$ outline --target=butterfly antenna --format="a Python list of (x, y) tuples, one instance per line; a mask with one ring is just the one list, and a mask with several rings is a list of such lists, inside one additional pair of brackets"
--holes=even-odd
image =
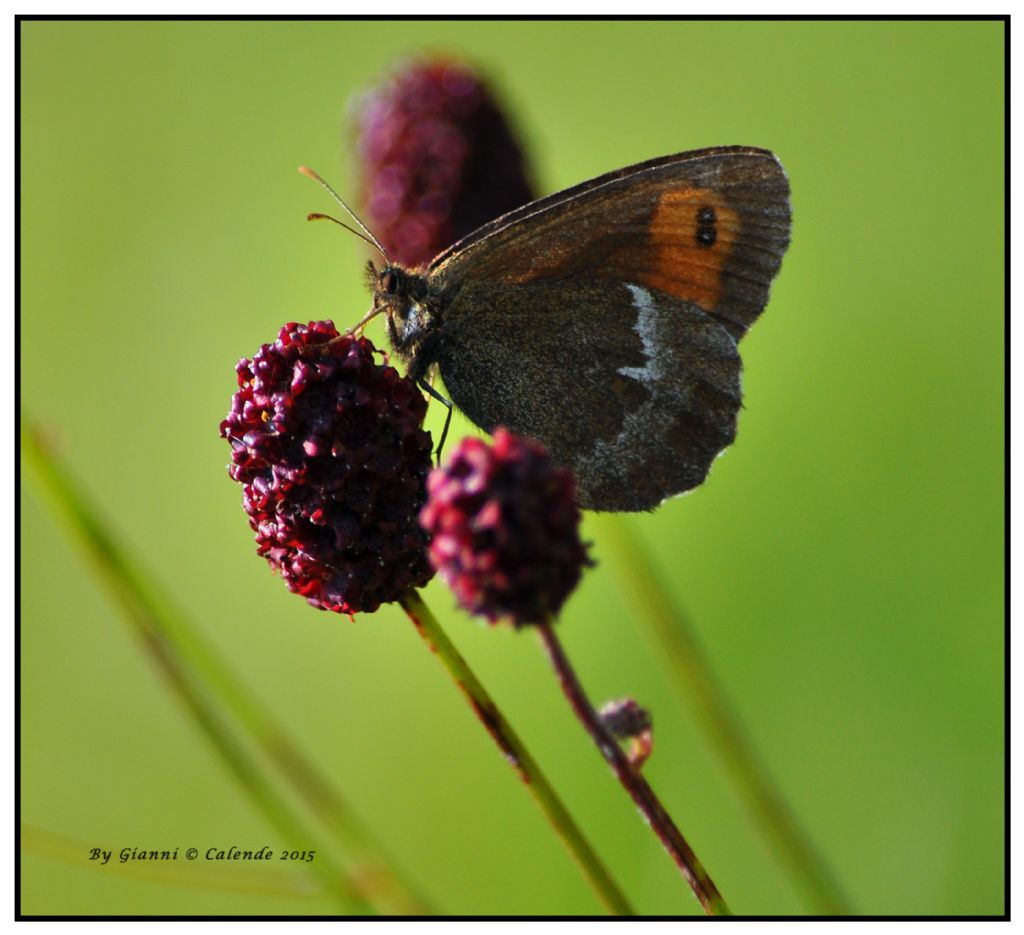
[(300, 166), (298, 172), (317, 182), (326, 190), (352, 218), (363, 232), (362, 234), (345, 224), (330, 216), (319, 214), (310, 214), (307, 219), (326, 219), (331, 220), (354, 233), (376, 248), (384, 258), (387, 264), (391, 265), (390, 259), (383, 246), (366, 226), (354, 211), (322, 177), (313, 170), (305, 166)]
[(307, 220), (311, 221), (316, 220), (328, 220), (342, 227), (355, 235), (373, 247), (380, 249), (378, 244), (360, 231), (332, 216), (316, 212), (307, 215)]

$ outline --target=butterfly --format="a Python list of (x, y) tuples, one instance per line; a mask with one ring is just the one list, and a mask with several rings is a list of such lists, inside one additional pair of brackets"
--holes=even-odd
[[(374, 304), (361, 325), (377, 314), (385, 314), (390, 341), (415, 381), (447, 404), (428, 381), (436, 367), (453, 404), (486, 432), (502, 426), (543, 443), (555, 461), (575, 471), (579, 506), (600, 511), (641, 511), (703, 483), (716, 456), (733, 442), (742, 398), (739, 341), (763, 310), (790, 239), (791, 215), (788, 178), (776, 157), (764, 149), (730, 146), (679, 153), (623, 168), (528, 204), (491, 221), (443, 251), (423, 270), (408, 270), (389, 262), (381, 244), (356, 220), (387, 261), (379, 272), (370, 264)], [(314, 172), (302, 169), (334, 193)]]

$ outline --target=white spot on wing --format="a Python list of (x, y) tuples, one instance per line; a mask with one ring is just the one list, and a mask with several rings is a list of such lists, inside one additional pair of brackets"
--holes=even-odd
[[(656, 452), (664, 467), (678, 461), (680, 468), (687, 466), (688, 452), (669, 450), (663, 436), (663, 422), (677, 412), (687, 412), (690, 406), (691, 383), (680, 370), (681, 361), (676, 358), (665, 316), (676, 314), (690, 316), (694, 324), (704, 323), (703, 314), (700, 310), (660, 305), (652, 293), (639, 285), (622, 283), (631, 295), (638, 316), (632, 328), (640, 339), (644, 366), (618, 367), (618, 373), (643, 385), (649, 392), (649, 397), (636, 407), (624, 410), (620, 430), (615, 438), (597, 440), (592, 450), (578, 460), (577, 470), (581, 478), (601, 477), (602, 483), (617, 482), (626, 485), (643, 476)], [(735, 354), (735, 342), (724, 328), (702, 328), (698, 338), (701, 348), (727, 356), (730, 350)]]
[(650, 388), (664, 375), (661, 357), (658, 344), (658, 311), (649, 292), (640, 286), (626, 283), (626, 287), (633, 295), (633, 303), (639, 313), (633, 328), (641, 340), (646, 363), (643, 367), (620, 367), (618, 373), (634, 379)]
[(620, 367), (617, 372), (642, 383), (651, 391), (651, 397), (635, 410), (625, 411), (621, 430), (613, 441), (598, 441), (590, 455), (580, 459), (579, 469), (582, 474), (594, 469), (596, 473), (627, 473), (626, 461), (636, 456), (635, 444), (646, 434), (658, 429), (651, 422), (658, 388), (664, 390), (666, 377), (665, 356), (658, 334), (658, 309), (650, 292), (637, 285), (625, 283), (633, 298), (633, 303), (637, 310), (637, 319), (633, 328), (640, 338), (646, 362), (643, 367)]

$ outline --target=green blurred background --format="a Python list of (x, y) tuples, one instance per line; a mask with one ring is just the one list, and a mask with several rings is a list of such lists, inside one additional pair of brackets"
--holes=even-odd
[[(26, 410), (58, 436), (61, 453), (111, 525), (351, 802), (422, 894), (442, 913), (599, 913), (601, 908), (513, 773), (397, 608), (350, 620), (317, 612), (291, 594), (256, 555), (218, 427), (234, 387), (233, 365), (289, 321), (328, 317), (345, 326), (367, 309), (361, 243), (336, 229), (304, 223), (306, 211), (331, 209), (323, 193), (294, 170), (307, 162), (348, 194), (356, 189), (345, 102), (404, 55), (437, 49), (468, 57), (490, 76), (526, 141), (543, 192), (664, 153), (726, 143), (772, 148), (793, 181), (794, 239), (766, 313), (743, 343), (746, 400), (737, 443), (702, 489), (628, 521), (685, 608), (759, 751), (860, 914), (1002, 913), (1004, 896), (1003, 437), (1003, 27), (1001, 23), (394, 22), (21, 23), (22, 396)], [(21, 819), (34, 830), (70, 838), (70, 862), (28, 848), (22, 854), (23, 913), (323, 913), (337, 907), (317, 890), (295, 898), (138, 878), (87, 862), (86, 848), (305, 847), (282, 839), (246, 796), (170, 692), (26, 471), (22, 489)], [(615, 526), (587, 521), (598, 562), (566, 608), (559, 630), (593, 698), (633, 695), (654, 711), (657, 740), (646, 772), (737, 913), (801, 913), (808, 909), (648, 642), (606, 540)], [(436, 581), (425, 597), (516, 726), (641, 913), (697, 913), (698, 905), (570, 715), (534, 637), (470, 621)]]

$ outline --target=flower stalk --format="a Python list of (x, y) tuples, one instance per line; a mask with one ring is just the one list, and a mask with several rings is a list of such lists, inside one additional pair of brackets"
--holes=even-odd
[(660, 660), (670, 669), (673, 688), (712, 741), (759, 824), (817, 911), (826, 915), (848, 915), (850, 910), (845, 896), (756, 751), (719, 679), (715, 675), (687, 616), (675, 604), (663, 578), (657, 574), (651, 559), (628, 517), (596, 516), (606, 534), (601, 539), (615, 551), (613, 566), (639, 605), (640, 628), (650, 641)]
[(731, 916), (729, 908), (706, 870), (646, 780), (629, 759), (591, 704), (550, 622), (535, 627), (540, 639), (557, 674), (563, 691), (577, 717), (615, 773), (617, 779), (631, 797), (680, 870), (707, 914), (711, 916)]
[(616, 915), (633, 915), (633, 909), (521, 740), (504, 717), (491, 697), (446, 635), (418, 593), (411, 588), (399, 602), (424, 640), (440, 660), (509, 763), (515, 769), (599, 899), (609, 912)]

